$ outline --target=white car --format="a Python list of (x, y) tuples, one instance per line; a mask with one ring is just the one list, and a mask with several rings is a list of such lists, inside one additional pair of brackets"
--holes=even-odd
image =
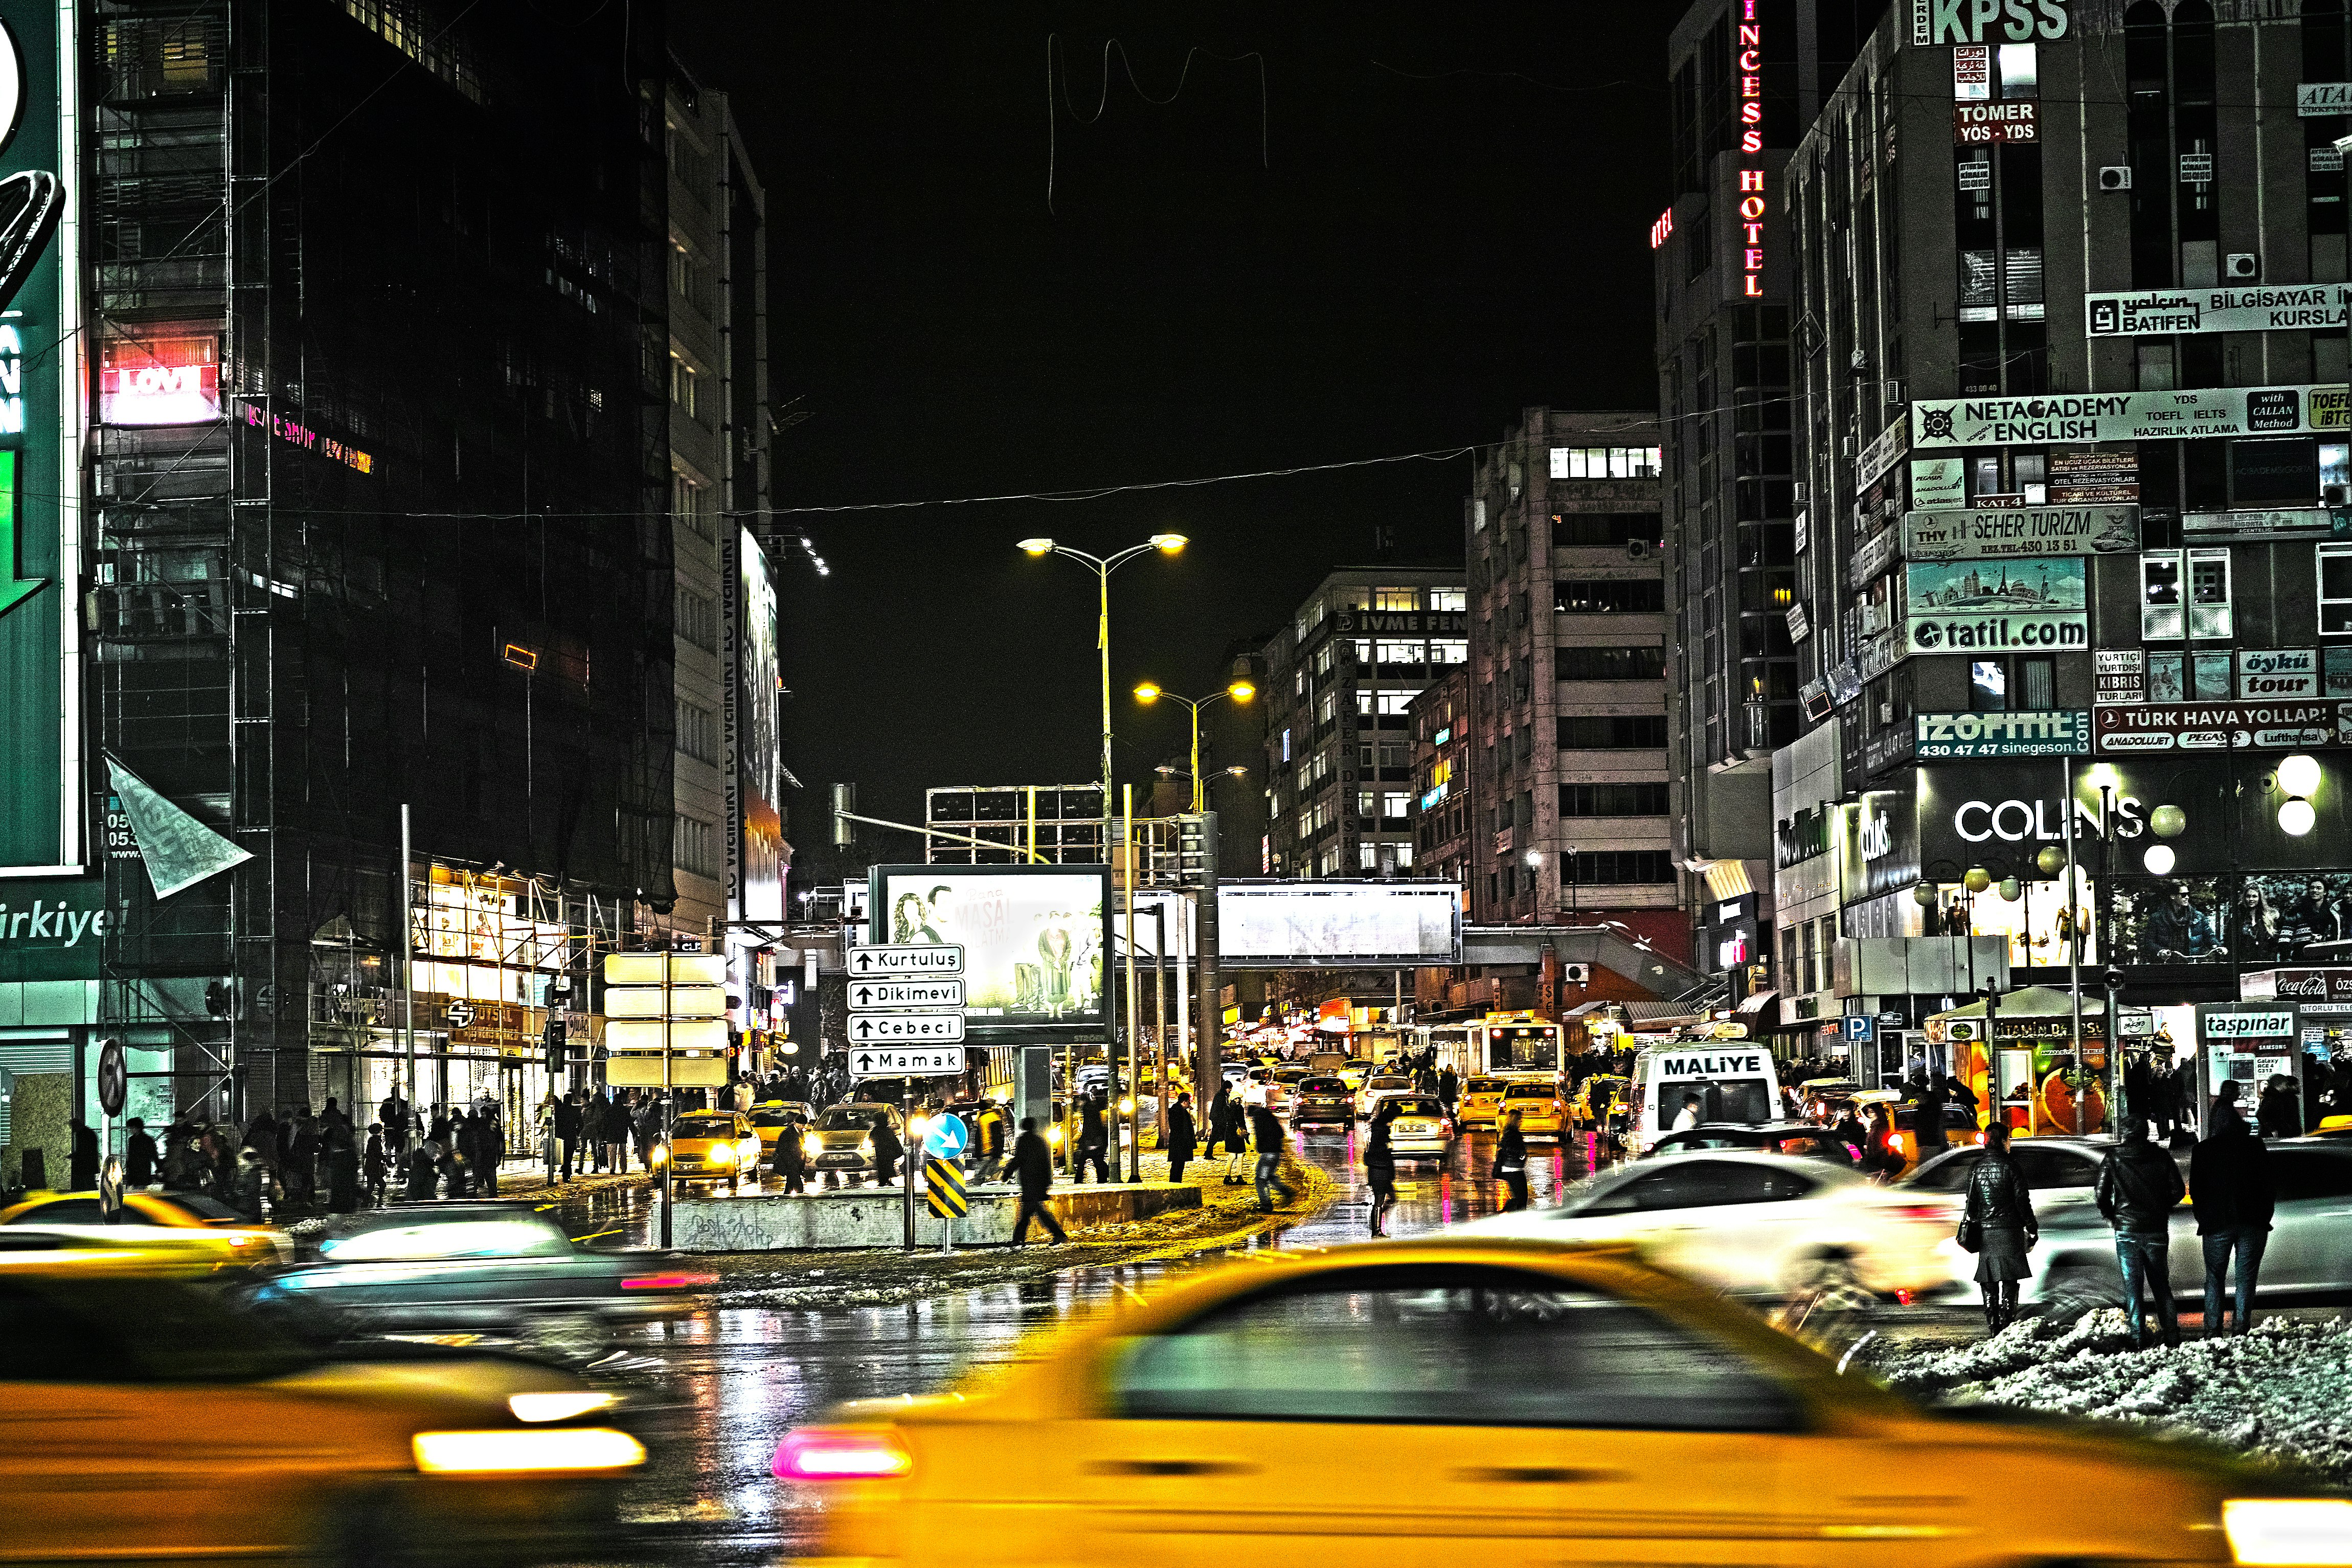
[(1430, 1157), (1443, 1161), (1454, 1136), (1453, 1125), (1436, 1096), (1409, 1091), (1384, 1092), (1372, 1109), (1377, 1115), (1383, 1105), (1393, 1106), (1395, 1114), (1390, 1124), (1390, 1149), (1398, 1159)]
[(1390, 1074), (1369, 1077), (1357, 1090), (1355, 1096), (1356, 1114), (1360, 1119), (1369, 1117), (1376, 1102), (1384, 1095), (1412, 1092), (1415, 1086), (1410, 1078)]
[(1457, 1228), (1464, 1234), (1518, 1237), (1571, 1242), (1637, 1242), (1658, 1265), (1729, 1293), (1780, 1299), (1832, 1288), (1855, 1286), (1881, 1296), (1931, 1289), (1949, 1277), (1937, 1248), (1951, 1228), (1948, 1206), (1874, 1186), (1854, 1171), (1814, 1160), (1761, 1154), (1708, 1152), (1618, 1166), (1570, 1188), (1558, 1207), (1499, 1215)]

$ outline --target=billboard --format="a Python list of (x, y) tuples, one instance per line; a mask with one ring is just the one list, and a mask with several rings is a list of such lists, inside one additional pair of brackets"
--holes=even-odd
[(83, 861), (79, 618), (67, 613), (67, 596), (83, 574), (79, 493), (82, 340), (74, 240), (79, 225), (65, 220), (78, 195), (61, 177), (79, 166), (74, 90), (60, 73), (75, 57), (72, 38), (60, 37), (60, 17), (70, 23), (83, 8), (26, 0), (0, 0), (0, 666), (8, 675), (0, 722), (0, 873), (75, 868)]
[(1917, 401), (1911, 404), (1914, 448), (1946, 448), (2019, 444), (2082, 444), (2247, 434), (2288, 434), (2346, 429), (2347, 388), (2341, 383), (2327, 384), (1984, 397)]
[(1916, 757), (1921, 759), (1941, 759), (2081, 755), (2088, 752), (2092, 720), (2088, 710), (1916, 713)]
[(1907, 650), (1914, 653), (2000, 651), (2051, 652), (2089, 647), (2084, 561), (2078, 556), (1984, 562), (1911, 563), (1906, 569)]
[(2140, 544), (2139, 507), (2133, 505), (1913, 510), (1905, 515), (1902, 525), (1902, 551), (1905, 559), (1916, 561), (2007, 559), (2136, 551)]
[(2093, 293), (2085, 295), (2086, 331), (2091, 338), (2280, 329), (2342, 331), (2347, 325), (2346, 300), (2352, 298), (2352, 288), (2338, 283), (2229, 288), (2165, 289)]
[(1109, 1025), (1107, 982), (1111, 951), (1110, 872), (1107, 866), (1029, 865), (995, 867), (883, 864), (870, 871), (870, 940), (896, 944), (952, 943), (963, 946), (967, 1039), (980, 1044), (1106, 1038)]
[(727, 632), (731, 667), (722, 700), (722, 724), (726, 738), (730, 890), (738, 918), (775, 921), (784, 918), (784, 842), (781, 818), (779, 602), (767, 554), (750, 531), (738, 528), (733, 560), (724, 563), (732, 597)]
[(1218, 887), (1220, 967), (1395, 967), (1454, 965), (1461, 961), (1461, 891), (1451, 883), (1376, 882), (1224, 883)]

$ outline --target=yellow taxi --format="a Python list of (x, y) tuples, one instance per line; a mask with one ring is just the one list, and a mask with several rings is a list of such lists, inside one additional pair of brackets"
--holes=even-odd
[(814, 1106), (803, 1102), (779, 1101), (764, 1102), (755, 1105), (751, 1113), (751, 1121), (760, 1145), (759, 1164), (764, 1167), (772, 1162), (778, 1137), (788, 1125), (796, 1128), (796, 1135), (803, 1136), (815, 1117)]
[(558, 1370), (518, 1360), (461, 1356), (425, 1345), (386, 1346), (379, 1359), (325, 1359), (250, 1312), (230, 1311), (216, 1290), (182, 1280), (37, 1266), (0, 1270), (0, 1443), (10, 1457), (0, 1479), (0, 1562), (278, 1559), (350, 1563), (436, 1559), (455, 1563), (524, 1561), (599, 1547), (614, 1531), (618, 1486), (645, 1462), (644, 1447), (612, 1420), (614, 1398)]
[[(1845, 1568), (2044, 1562), (2343, 1563), (2352, 1557), (2352, 1504), (2212, 1449), (2085, 1427), (1927, 1413), (1696, 1286), (1645, 1266), (1629, 1250), (1430, 1239), (1264, 1256), (1204, 1274), (1062, 1334), (1030, 1357), (935, 1396), (853, 1403), (785, 1436), (773, 1462), (793, 1519), (814, 1519), (823, 1536), (808, 1562), (923, 1568), (971, 1563), (1399, 1565), (1465, 1552), (1483, 1568), (1561, 1563), (1768, 1563)], [(2128, 1499), (2126, 1507), (2021, 1507), (2020, 1499)]]
[(1463, 1084), (1456, 1110), (1456, 1121), (1465, 1128), (1476, 1124), (1496, 1125), (1506, 1084), (1505, 1080), (1488, 1076), (1476, 1076), (1469, 1079)]
[(1571, 1125), (1604, 1134), (1622, 1116), (1630, 1096), (1630, 1079), (1616, 1074), (1593, 1074), (1584, 1079), (1578, 1087), (1570, 1106)]
[(725, 1181), (733, 1191), (748, 1170), (756, 1186), (762, 1144), (750, 1116), (733, 1111), (706, 1110), (687, 1113), (675, 1117), (668, 1140), (656, 1149), (656, 1164), (668, 1163), (675, 1181)]
[(1559, 1140), (1568, 1130), (1568, 1105), (1556, 1082), (1548, 1079), (1507, 1081), (1497, 1112), (1498, 1124), (1515, 1112), (1519, 1114), (1521, 1135), (1529, 1141)]
[(181, 1192), (124, 1194), (122, 1212), (110, 1225), (98, 1192), (41, 1192), (0, 1211), (0, 1227), (37, 1227), (46, 1230), (89, 1231), (107, 1244), (194, 1252), (223, 1267), (292, 1261), (291, 1243), (281, 1232), (254, 1221), (206, 1195)]

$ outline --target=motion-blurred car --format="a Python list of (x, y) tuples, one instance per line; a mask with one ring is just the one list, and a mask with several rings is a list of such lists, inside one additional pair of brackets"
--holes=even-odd
[[(863, 1175), (871, 1172), (873, 1157), (871, 1132), (878, 1114), (897, 1132), (903, 1126), (897, 1106), (863, 1102), (836, 1103), (820, 1113), (805, 1138), (804, 1146), (812, 1173)], [(1058, 1131), (1063, 1107), (1057, 1100), (1055, 1107)]]
[[(2027, 1255), (2033, 1274), (2020, 1283), (2020, 1299), (2063, 1314), (2122, 1300), (2120, 1272), (2110, 1227), (2095, 1207), (2097, 1170), (2116, 1145), (2109, 1138), (2037, 1137), (2012, 1141), (2011, 1156), (2030, 1189), (2041, 1230), (2040, 1243)], [(2269, 1140), (2265, 1159), (2277, 1193), (2273, 1226), (2258, 1274), (2258, 1301), (2272, 1304), (2352, 1296), (2352, 1145), (2326, 1137)], [(1983, 1155), (1978, 1146), (1956, 1148), (1927, 1162), (1892, 1190), (1944, 1202), (1955, 1229), (1969, 1176)], [(2175, 1297), (2201, 1309), (2205, 1263), (2191, 1206), (2185, 1200), (2169, 1218), (2168, 1275)], [(1975, 1301), (1974, 1258), (1948, 1237), (1940, 1248), (1948, 1279), (1930, 1299), (1948, 1301)]]
[[(935, 1568), (971, 1563), (1280, 1562), (1303, 1567), (1420, 1563), (1451, 1550), (1479, 1564), (1769, 1563), (1847, 1568), (2017, 1562), (2285, 1563), (2352, 1528), (2352, 1501), (2225, 1454), (2124, 1430), (1920, 1409), (1693, 1285), (1643, 1266), (1622, 1249), (1542, 1249), (1444, 1238), (1294, 1253), (1203, 1273), (940, 1396), (854, 1403), (785, 1435), (772, 1467), (819, 1534), (809, 1559)], [(2084, 1485), (2128, 1507), (2024, 1508), (2020, 1499), (2078, 1495)], [(1356, 1444), (1378, 1464), (1333, 1464), (1334, 1443)]]
[(1312, 1124), (1346, 1126), (1351, 1124), (1355, 1115), (1355, 1097), (1340, 1077), (1327, 1074), (1311, 1076), (1299, 1083), (1292, 1113), (1294, 1124), (1302, 1127)]
[(1398, 1158), (1434, 1157), (1442, 1161), (1453, 1139), (1453, 1127), (1441, 1102), (1434, 1096), (1413, 1090), (1384, 1093), (1372, 1108), (1373, 1118), (1389, 1117), (1391, 1152)]
[(292, 1260), (292, 1247), (282, 1232), (250, 1220), (210, 1197), (191, 1192), (125, 1193), (122, 1211), (110, 1225), (96, 1192), (45, 1193), (0, 1211), (0, 1226), (32, 1225), (52, 1229), (94, 1229), (109, 1244), (147, 1244), (193, 1249), (215, 1254), (220, 1264), (233, 1266)]
[(1367, 1057), (1349, 1058), (1339, 1070), (1339, 1073), (1347, 1082), (1351, 1092), (1360, 1089), (1368, 1079), (1378, 1071), (1378, 1065)]
[(1365, 1080), (1356, 1092), (1354, 1098), (1354, 1114), (1360, 1119), (1370, 1115), (1376, 1101), (1384, 1095), (1412, 1091), (1415, 1085), (1411, 1078), (1392, 1073), (1375, 1073)]
[(1805, 1119), (1827, 1124), (1835, 1120), (1863, 1088), (1859, 1082), (1845, 1078), (1822, 1078), (1803, 1081), (1797, 1087), (1800, 1114)]
[[(1897, 1090), (1864, 1090), (1853, 1096), (1850, 1103), (1858, 1119), (1869, 1124), (1871, 1107), (1884, 1105), (1889, 1109), (1893, 1130), (1885, 1138), (1887, 1149), (1902, 1155), (1907, 1167), (1916, 1167), (1919, 1162), (1917, 1134), (1919, 1110), (1917, 1103), (1905, 1101)], [(1979, 1124), (1979, 1113), (1964, 1103), (1947, 1103), (1942, 1115), (1947, 1145), (1980, 1145), (1982, 1131)]]
[(1820, 1159), (1848, 1167), (1858, 1164), (1858, 1155), (1853, 1145), (1832, 1134), (1828, 1128), (1800, 1121), (1751, 1126), (1742, 1124), (1708, 1124), (1664, 1135), (1650, 1152), (1650, 1158), (1713, 1150), (1745, 1150)]
[(414, 1332), (497, 1333), (531, 1341), (604, 1341), (617, 1324), (690, 1310), (693, 1293), (715, 1282), (715, 1275), (683, 1269), (666, 1255), (583, 1249), (548, 1215), (520, 1202), (450, 1202), (332, 1217), (300, 1263), (268, 1270), (240, 1296), (264, 1312), (285, 1312), (334, 1338)]
[(1857, 1289), (1885, 1297), (1934, 1288), (1949, 1277), (1937, 1246), (1953, 1230), (1947, 1206), (1873, 1185), (1854, 1171), (1819, 1161), (1751, 1153), (1709, 1152), (1617, 1166), (1570, 1187), (1557, 1207), (1497, 1215), (1454, 1228), (1453, 1235), (1589, 1242), (1637, 1242), (1656, 1264), (1720, 1291), (1776, 1301), (1833, 1289)]
[(0, 1562), (271, 1560), (346, 1563), (522, 1563), (593, 1552), (611, 1542), (618, 1488), (646, 1458), (637, 1438), (613, 1422), (614, 1398), (559, 1370), (512, 1358), (459, 1357), (425, 1345), (382, 1345), (369, 1359), (328, 1359), (248, 1313), (231, 1312), (215, 1291), (183, 1281), (33, 1269), (0, 1272), (0, 1427), (9, 1458), (0, 1472)]
[(1557, 1084), (1549, 1080), (1507, 1082), (1497, 1113), (1498, 1125), (1515, 1113), (1519, 1115), (1521, 1135), (1529, 1141), (1556, 1142), (1565, 1135), (1568, 1126), (1568, 1104)]
[(752, 1126), (760, 1143), (760, 1163), (763, 1167), (772, 1162), (778, 1137), (788, 1125), (796, 1128), (796, 1135), (804, 1135), (806, 1128), (816, 1119), (813, 1106), (803, 1102), (769, 1101), (756, 1105), (751, 1113)]
[(1456, 1109), (1458, 1121), (1463, 1127), (1495, 1124), (1506, 1085), (1503, 1080), (1489, 1076), (1476, 1076), (1469, 1079), (1463, 1084)]
[(1580, 1082), (1570, 1101), (1570, 1122), (1573, 1128), (1601, 1133), (1620, 1130), (1629, 1113), (1630, 1081), (1619, 1074), (1595, 1073)]
[(748, 1114), (729, 1111), (708, 1110), (686, 1113), (674, 1118), (667, 1141), (656, 1148), (656, 1164), (666, 1160), (676, 1181), (725, 1181), (733, 1191), (748, 1169), (757, 1184), (761, 1143)]

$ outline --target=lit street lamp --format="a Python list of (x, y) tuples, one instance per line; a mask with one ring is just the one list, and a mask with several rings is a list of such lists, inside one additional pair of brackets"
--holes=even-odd
[[(1237, 677), (1224, 689), (1197, 700), (1186, 698), (1148, 681), (1133, 688), (1136, 699), (1148, 706), (1164, 697), (1187, 706), (1190, 715), (1192, 796), (1192, 812), (1198, 816), (1205, 811), (1206, 783), (1201, 773), (1200, 741), (1200, 709), (1224, 697), (1242, 704), (1253, 699), (1256, 692), (1253, 683)], [(1243, 769), (1237, 767), (1226, 770), (1238, 778)]]
[(1064, 555), (1082, 561), (1097, 572), (1099, 585), (1098, 644), (1101, 677), (1101, 743), (1100, 773), (1104, 828), (1103, 847), (1108, 859), (1114, 814), (1108, 578), (1118, 567), (1153, 549), (1170, 557), (1181, 551), (1188, 541), (1182, 534), (1164, 532), (1152, 535), (1148, 541), (1102, 558), (1041, 536), (1020, 540), (1018, 548), (1032, 556)]

